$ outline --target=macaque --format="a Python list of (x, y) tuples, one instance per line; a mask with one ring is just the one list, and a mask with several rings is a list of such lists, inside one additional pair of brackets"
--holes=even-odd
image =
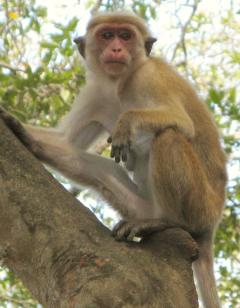
[[(79, 51), (86, 63), (86, 84), (81, 90), (70, 111), (57, 128), (49, 129), (23, 125), (2, 109), (0, 113), (1, 117), (29, 150), (44, 163), (56, 169), (72, 180), (95, 190), (115, 209), (121, 214), (123, 220), (114, 228), (113, 233), (117, 240), (131, 240), (135, 236), (143, 236), (154, 231), (172, 227), (181, 227), (188, 231), (199, 245), (199, 258), (193, 264), (203, 303), (206, 308), (220, 307), (214, 278), (212, 250), (215, 230), (220, 220), (225, 200), (226, 171), (225, 167), (226, 159), (220, 145), (218, 132), (209, 112), (188, 82), (163, 60), (150, 55), (154, 40), (142, 19), (132, 14), (115, 12), (95, 15), (88, 24), (86, 35), (75, 40)], [(107, 136), (111, 147), (111, 159), (93, 153), (94, 143)]]

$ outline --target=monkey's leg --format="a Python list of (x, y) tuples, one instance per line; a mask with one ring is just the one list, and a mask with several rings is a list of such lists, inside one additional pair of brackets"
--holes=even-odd
[(167, 218), (173, 222), (183, 223), (186, 227), (186, 230), (192, 234), (199, 245), (199, 258), (193, 265), (199, 286), (201, 297), (206, 308), (219, 308), (219, 303), (213, 269), (212, 245), (213, 245), (212, 235), (221, 214), (223, 202), (217, 191), (212, 190), (204, 170), (203, 162), (201, 162), (192, 143), (176, 130), (172, 129), (168, 129), (156, 137), (153, 142), (150, 157), (150, 179), (155, 205), (161, 208), (163, 218)]
[(109, 159), (82, 151), (75, 152), (73, 148), (62, 142), (57, 145), (41, 142), (40, 145), (42, 150), (39, 158), (44, 162), (59, 171), (67, 177), (80, 184), (91, 187), (95, 190), (114, 208), (125, 218), (129, 218), (137, 216), (137, 211), (144, 212), (151, 211), (150, 205), (140, 194), (136, 185), (131, 180), (123, 168)]
[(205, 172), (205, 168), (202, 161), (200, 161), (193, 144), (185, 138), (183, 134), (174, 129), (170, 128), (158, 135), (153, 141), (150, 153), (149, 171), (149, 179), (156, 210), (159, 209), (159, 216), (168, 220), (185, 225), (189, 232), (198, 233), (204, 232), (215, 227), (219, 220), (222, 211), (223, 201), (216, 191), (212, 189)]
[(123, 223), (117, 226), (114, 233), (118, 239), (130, 239), (134, 236), (147, 234), (170, 227), (181, 227), (191, 232), (201, 233), (207, 230), (216, 224), (221, 212), (220, 200), (210, 186), (207, 179), (200, 161), (195, 152), (191, 143), (185, 138), (183, 134), (174, 129), (169, 128), (154, 138), (150, 151), (149, 172), (147, 181), (151, 191), (154, 212), (153, 217), (149, 216), (144, 220), (136, 220)]
[(140, 194), (136, 185), (131, 180), (128, 175), (122, 167), (117, 165), (109, 159), (80, 150), (78, 150), (70, 145), (61, 133), (56, 130), (39, 128), (26, 125), (25, 127), (18, 121), (4, 110), (0, 109), (0, 115), (7, 125), (20, 140), (38, 159), (62, 173), (67, 177), (83, 185), (90, 186), (101, 194), (111, 206), (118, 210), (123, 217), (128, 218), (137, 215), (138, 212), (147, 212), (151, 211), (150, 205)]
[(115, 238), (116, 240), (121, 241), (123, 240), (132, 241), (134, 237), (145, 237), (155, 232), (163, 231), (170, 228), (183, 228), (184, 230), (184, 226), (181, 225), (173, 222), (162, 219), (139, 219), (138, 220), (136, 216), (132, 218), (134, 219), (128, 220), (121, 220), (114, 228), (112, 234)]

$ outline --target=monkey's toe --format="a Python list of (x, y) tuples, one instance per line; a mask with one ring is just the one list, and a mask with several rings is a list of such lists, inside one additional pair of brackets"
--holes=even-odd
[(130, 223), (124, 220), (121, 220), (114, 228), (112, 232), (112, 234), (116, 240), (121, 241), (128, 240), (128, 238), (132, 228)]
[(135, 222), (130, 222), (122, 220), (115, 226), (112, 232), (112, 234), (115, 238), (116, 240), (121, 241), (133, 241), (135, 237), (142, 237), (145, 235), (149, 235), (149, 233), (152, 233), (152, 229), (150, 232), (150, 228), (144, 224), (141, 225), (141, 223), (137, 221)]

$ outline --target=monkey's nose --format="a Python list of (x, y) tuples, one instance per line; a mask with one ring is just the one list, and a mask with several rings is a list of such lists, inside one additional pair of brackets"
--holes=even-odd
[(112, 51), (116, 53), (119, 52), (123, 51), (122, 50), (121, 48), (113, 48)]

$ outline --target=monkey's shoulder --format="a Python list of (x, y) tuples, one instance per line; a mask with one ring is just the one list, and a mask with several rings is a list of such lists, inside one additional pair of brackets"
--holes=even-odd
[(180, 98), (184, 92), (193, 91), (190, 85), (176, 70), (172, 65), (168, 63), (164, 60), (160, 58), (154, 57), (149, 57), (148, 60), (135, 71), (133, 73), (128, 79), (125, 85), (125, 93), (132, 96), (136, 99), (140, 97), (150, 99), (154, 101), (163, 101), (172, 95), (176, 95)]

